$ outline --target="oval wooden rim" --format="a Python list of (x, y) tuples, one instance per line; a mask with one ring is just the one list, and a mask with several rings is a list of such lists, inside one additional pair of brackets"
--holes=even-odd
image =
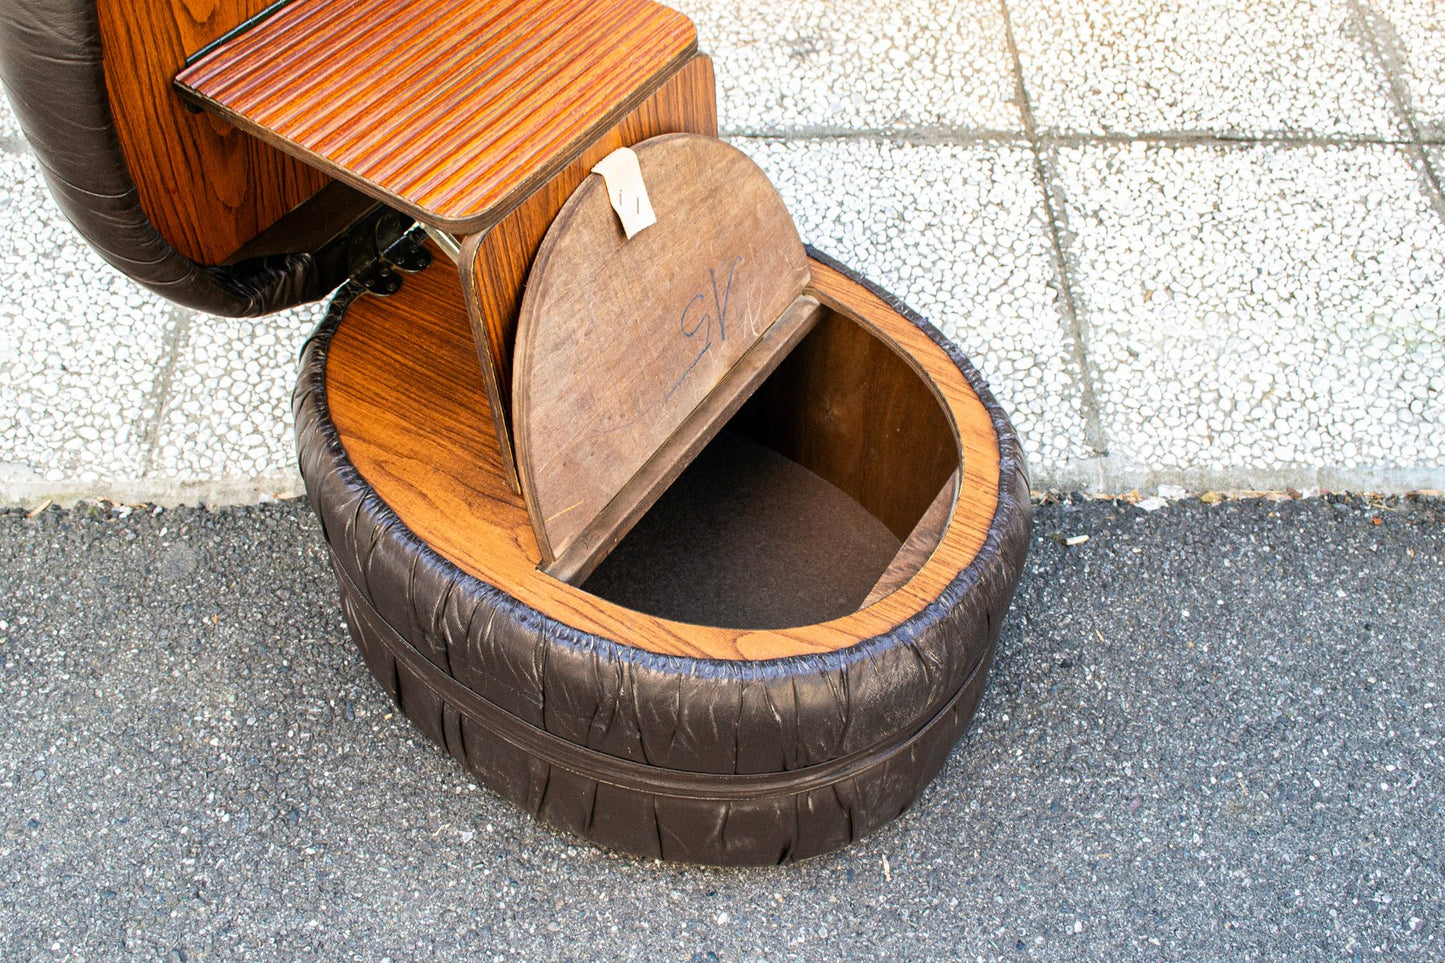
[[(627, 609), (548, 576), (535, 567), (541, 561), (518, 495), (498, 520), (498, 541), (533, 560), (524, 568), (516, 557), (502, 560), (460, 535), (451, 519), (456, 511), (487, 511), (475, 490), (448, 478), (431, 477), (420, 494), (403, 473), (430, 470), (411, 455), (381, 448), (348, 425), (364, 425), (363, 410), (348, 418), (331, 383), (337, 343), (345, 340), (346, 319), (342, 321), (328, 356), (327, 395), (340, 439), (357, 471), (414, 534), (463, 571), (502, 590), (522, 604), (578, 630), (657, 654), (729, 661), (757, 661), (834, 652), (887, 633), (939, 600), (947, 587), (979, 556), (999, 509), (1000, 457), (998, 426), (948, 351), (879, 294), (815, 257), (809, 261), (813, 277), (807, 293), (869, 329), (908, 361), (942, 400), (963, 457), (963, 475), (949, 521), (938, 547), (913, 579), (872, 605), (830, 622), (776, 630), (747, 630), (679, 623)], [(448, 266), (438, 265), (407, 284), (448, 288), (444, 279), (427, 277)], [(353, 303), (349, 311), (389, 311), (390, 304)], [(486, 405), (478, 373), (475, 404)], [(467, 322), (458, 297), (457, 309), (462, 333)], [(490, 420), (486, 411), (476, 410), (473, 417)], [(490, 490), (486, 496), (496, 502), (503, 496)], [(361, 406), (376, 404), (370, 396)]]

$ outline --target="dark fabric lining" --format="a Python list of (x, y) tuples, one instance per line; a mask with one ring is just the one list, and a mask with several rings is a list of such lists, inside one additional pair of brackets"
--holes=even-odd
[(899, 549), (900, 543), (887, 527), (835, 486), (764, 445), (725, 430), (708, 446), (584, 584), (586, 590), (629, 608), (680, 621), (737, 628), (780, 628), (824, 622), (856, 610)]

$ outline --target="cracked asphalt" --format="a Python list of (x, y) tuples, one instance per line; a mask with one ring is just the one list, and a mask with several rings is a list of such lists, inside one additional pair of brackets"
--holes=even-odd
[(940, 776), (907, 815), (838, 854), (781, 869), (719, 870), (624, 858), (554, 833), (479, 787), (394, 711), (348, 641), (314, 516), (299, 501), (225, 510), (81, 507), (0, 513), (0, 958), (7, 960), (722, 960), (1434, 960), (1445, 954), (1445, 501), (1326, 498), (1173, 503), (1153, 514), (1121, 502), (1075, 498), (1038, 505), (1033, 548), (980, 712)]

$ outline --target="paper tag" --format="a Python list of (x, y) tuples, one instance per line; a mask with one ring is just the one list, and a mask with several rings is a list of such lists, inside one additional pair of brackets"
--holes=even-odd
[(616, 150), (597, 163), (591, 170), (604, 178), (611, 204), (621, 221), (626, 237), (630, 239), (644, 229), (656, 223), (656, 218), (645, 188), (636, 152), (624, 146)]

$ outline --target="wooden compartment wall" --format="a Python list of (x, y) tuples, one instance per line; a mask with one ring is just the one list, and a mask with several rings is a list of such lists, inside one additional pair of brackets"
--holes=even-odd
[[(960, 455), (954, 431), (937, 395), (899, 354), (869, 329), (839, 312), (825, 309), (822, 318), (582, 587), (620, 605), (678, 621), (738, 628), (778, 628), (824, 622), (860, 609), (895, 562), (911, 576), (935, 548), (954, 497)], [(944, 519), (921, 532), (918, 528), (935, 502), (942, 502)], [(899, 556), (916, 532), (907, 556)]]
[(167, 0), (100, 0), (96, 4), (109, 97), (118, 137), (143, 207), (163, 237), (182, 254), (202, 264), (219, 264), (330, 181), (325, 174), (210, 115), (189, 112), (170, 84), (191, 55), (267, 9), (274, 0), (212, 0), (206, 3), (178, 3)]

